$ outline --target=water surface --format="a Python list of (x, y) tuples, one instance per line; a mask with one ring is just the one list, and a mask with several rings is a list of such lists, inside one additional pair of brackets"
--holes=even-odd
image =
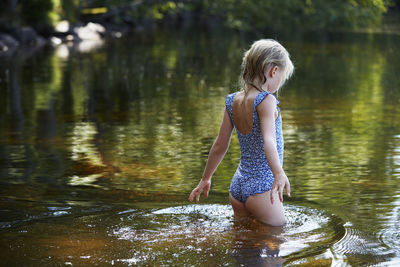
[(224, 109), (224, 98), (229, 93), (235, 91), (242, 53), (257, 36), (243, 36), (221, 29), (188, 28), (177, 31), (160, 29), (149, 35), (134, 35), (100, 44), (87, 44), (76, 47), (63, 46), (44, 49), (31, 56), (20, 54), (0, 62), (0, 236), (0, 254), (7, 264), (18, 265), (64, 264), (167, 265), (316, 265), (383, 266), (400, 264), (399, 236), (400, 196), (400, 74), (399, 36), (334, 34), (291, 36), (278, 35), (279, 39), (290, 51), (296, 67), (295, 75), (280, 93), (285, 143), (284, 167), (292, 185), (292, 199), (286, 199), (288, 224), (282, 228), (271, 228), (255, 223), (238, 223), (233, 220), (227, 197), (228, 187), (241, 155), (235, 136), (225, 158), (213, 178), (210, 197), (199, 205), (187, 203), (188, 194), (200, 179), (209, 150), (218, 132)]

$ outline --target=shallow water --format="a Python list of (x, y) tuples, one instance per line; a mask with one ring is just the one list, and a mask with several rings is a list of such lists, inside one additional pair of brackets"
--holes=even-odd
[(134, 265), (198, 265), (331, 266), (400, 265), (400, 238), (398, 230), (400, 219), (400, 72), (399, 36), (373, 35), (330, 34), (289, 36), (274, 34), (290, 51), (296, 66), (296, 74), (280, 93), (285, 143), (284, 166), (292, 185), (292, 198), (285, 199), (287, 223), (284, 227), (271, 228), (255, 222), (234, 222), (227, 198), (227, 189), (240, 157), (238, 142), (235, 136), (224, 160), (214, 176), (210, 198), (196, 205), (187, 202), (188, 195), (201, 176), (209, 149), (218, 131), (223, 112), (225, 95), (234, 91), (242, 53), (251, 41), (261, 36), (243, 36), (221, 29), (188, 28), (177, 31), (157, 30), (151, 35), (137, 35), (100, 44), (82, 44), (78, 47), (63, 46), (45, 49), (33, 55), (20, 54), (0, 62), (0, 249), (0, 254), (5, 265), (72, 265), (95, 264)]

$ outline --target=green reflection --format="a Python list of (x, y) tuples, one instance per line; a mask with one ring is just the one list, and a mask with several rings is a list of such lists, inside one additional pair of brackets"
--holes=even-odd
[[(200, 178), (211, 146), (218, 132), (224, 109), (225, 95), (235, 91), (242, 53), (254, 37), (244, 37), (232, 32), (213, 30), (195, 30), (168, 31), (161, 29), (150, 35), (137, 35), (109, 42), (90, 52), (81, 53), (71, 48), (63, 52), (47, 50), (20, 63), (2, 65), (0, 80), (4, 105), (0, 111), (0, 135), (1, 181), (5, 186), (1, 193), (4, 200), (0, 204), (7, 215), (13, 208), (7, 208), (10, 199), (23, 199), (31, 201), (91, 201), (95, 198), (111, 204), (139, 202), (144, 206), (151, 208), (164, 201), (169, 205), (186, 201), (187, 195)], [(295, 77), (283, 88), (280, 96), (285, 138), (285, 169), (291, 181), (293, 198), (289, 201), (304, 205), (311, 203), (320, 209), (335, 214), (348, 224), (348, 232), (362, 240), (362, 251), (350, 246), (339, 249), (331, 248), (333, 254), (338, 253), (350, 264), (362, 265), (371, 259), (384, 264), (391, 257), (396, 258), (395, 245), (387, 245), (378, 236), (394, 222), (393, 210), (398, 207), (400, 156), (400, 91), (398, 41), (397, 36), (349, 35), (332, 34), (325, 36), (305, 36), (281, 41), (290, 51), (297, 67)], [(227, 202), (228, 186), (239, 161), (240, 149), (235, 135), (229, 150), (213, 179), (212, 191), (208, 202)], [(331, 262), (327, 250), (309, 261)], [(22, 220), (24, 215), (8, 215), (14, 221)], [(21, 204), (28, 211), (34, 211), (33, 206)]]

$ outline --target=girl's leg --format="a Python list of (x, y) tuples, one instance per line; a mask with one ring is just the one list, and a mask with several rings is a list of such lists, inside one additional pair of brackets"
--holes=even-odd
[(271, 204), (270, 197), (271, 190), (263, 193), (248, 197), (244, 206), (247, 211), (251, 213), (252, 216), (263, 223), (273, 226), (281, 226), (285, 224), (285, 221), (283, 205), (280, 201), (277, 192), (274, 192), (275, 195), (274, 200), (274, 204)]
[(235, 216), (238, 217), (248, 217), (250, 216), (250, 212), (246, 209), (245, 204), (237, 200), (229, 193), (229, 196), (230, 202), (232, 206), (234, 213)]

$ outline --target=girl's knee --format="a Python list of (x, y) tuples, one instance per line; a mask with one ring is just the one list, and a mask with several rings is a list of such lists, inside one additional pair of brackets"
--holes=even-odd
[(286, 221), (284, 217), (280, 217), (282, 218), (261, 218), (259, 219), (255, 218), (264, 224), (275, 227), (284, 226), (286, 223)]

